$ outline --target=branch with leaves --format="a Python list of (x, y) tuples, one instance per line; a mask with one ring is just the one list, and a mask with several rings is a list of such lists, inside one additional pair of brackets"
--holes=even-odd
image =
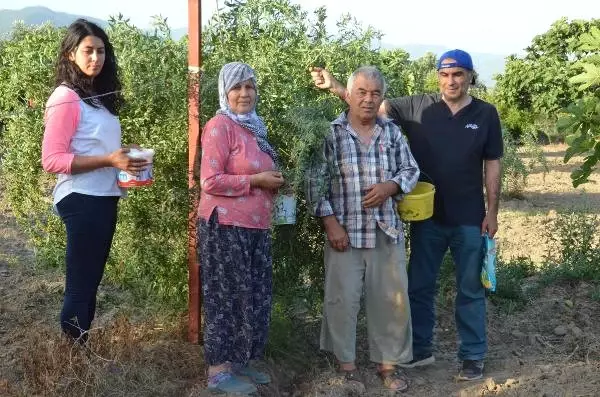
[(578, 90), (584, 92), (585, 96), (568, 106), (563, 117), (558, 121), (557, 129), (567, 135), (566, 141), (569, 145), (564, 158), (565, 164), (576, 155), (585, 155), (583, 164), (572, 172), (571, 177), (574, 187), (590, 182), (589, 178), (600, 159), (600, 54), (600, 28), (594, 27), (589, 32), (580, 36), (578, 48), (590, 54), (572, 67), (582, 72), (570, 79), (570, 83), (577, 86)]

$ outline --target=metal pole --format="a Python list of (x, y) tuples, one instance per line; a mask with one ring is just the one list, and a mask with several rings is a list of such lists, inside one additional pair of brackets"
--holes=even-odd
[(190, 205), (189, 209), (188, 226), (188, 286), (189, 290), (188, 303), (188, 338), (191, 343), (198, 343), (201, 339), (201, 305), (199, 264), (197, 260), (196, 245), (196, 225), (199, 188), (196, 182), (196, 158), (199, 148), (200, 124), (200, 72), (202, 51), (201, 50), (201, 0), (188, 0), (188, 36), (189, 40), (188, 47), (188, 180)]

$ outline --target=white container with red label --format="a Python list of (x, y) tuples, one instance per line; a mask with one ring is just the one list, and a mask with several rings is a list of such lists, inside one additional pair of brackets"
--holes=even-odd
[(275, 204), (273, 210), (273, 224), (277, 225), (296, 224), (296, 197), (292, 195), (280, 194), (275, 198)]
[(118, 186), (128, 188), (133, 187), (150, 186), (153, 182), (153, 163), (154, 149), (141, 149), (131, 148), (127, 155), (131, 158), (140, 158), (145, 159), (148, 163), (146, 167), (136, 176), (121, 170), (118, 174)]

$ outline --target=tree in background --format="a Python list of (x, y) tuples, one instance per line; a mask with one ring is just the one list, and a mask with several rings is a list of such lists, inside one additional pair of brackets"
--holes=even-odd
[[(120, 115), (124, 143), (136, 142), (156, 150), (153, 187), (143, 189), (130, 189), (128, 198), (121, 201), (117, 234), (105, 275), (108, 280), (129, 286), (135, 294), (172, 307), (184, 307), (187, 284), (186, 252), (187, 214), (187, 46), (185, 40), (174, 42), (164, 21), (156, 20), (154, 33), (146, 33), (122, 19), (112, 19), (108, 31), (117, 53), (126, 104)], [(57, 216), (53, 215), (51, 193), (56, 178), (43, 172), (40, 163), (44, 105), (53, 88), (53, 67), (64, 31), (48, 25), (33, 28), (18, 24), (9, 39), (2, 42), (0, 56), (0, 119), (4, 127), (0, 136), (0, 177), (3, 193), (23, 230), (27, 233), (34, 248), (36, 260), (47, 265), (60, 266), (64, 265), (64, 228)]]
[[(399, 96), (413, 93), (427, 86), (423, 76), (429, 76), (436, 62), (433, 56), (412, 62), (404, 50), (378, 50), (381, 33), (369, 27), (363, 27), (348, 14), (338, 21), (336, 35), (329, 34), (325, 28), (327, 17), (324, 6), (311, 14), (285, 0), (233, 1), (213, 16), (203, 33), (202, 120), (206, 121), (218, 109), (217, 76), (222, 64), (235, 60), (247, 62), (257, 70), (260, 94), (259, 111), (268, 125), (271, 139), (280, 151), (287, 178), (296, 189), (299, 202), (297, 226), (274, 227), (275, 280), (279, 291), (286, 291), (289, 296), (304, 296), (317, 305), (322, 289), (322, 233), (315, 219), (307, 214), (301, 187), (306, 169), (314, 159), (330, 121), (346, 107), (343, 102), (314, 88), (309, 77), (309, 66), (326, 66), (344, 81), (359, 65), (370, 64), (378, 66), (389, 79), (390, 95)], [(120, 116), (124, 143), (135, 142), (156, 149), (153, 187), (131, 190), (128, 198), (121, 203), (117, 234), (106, 274), (108, 281), (128, 286), (137, 296), (173, 307), (184, 307), (187, 295), (187, 219), (188, 207), (187, 168), (187, 38), (174, 41), (164, 20), (155, 19), (153, 32), (143, 32), (121, 18), (111, 20), (108, 29), (118, 59), (126, 104)], [(55, 178), (42, 172), (40, 160), (44, 105), (53, 87), (52, 68), (64, 30), (49, 26), (29, 27), (17, 26), (9, 38), (0, 42), (0, 179), (6, 199), (34, 247), (38, 262), (62, 267), (64, 250), (62, 245), (64, 229), (58, 217), (52, 215), (50, 194)]]
[(422, 93), (435, 93), (439, 92), (436, 67), (437, 65), (437, 58), (435, 54), (428, 52), (420, 58), (412, 62), (409, 66), (409, 79), (408, 94), (410, 95)]
[(516, 137), (521, 137), (524, 133), (537, 135), (541, 132), (551, 137), (556, 135), (556, 123), (560, 111), (570, 103), (582, 97), (582, 92), (577, 90), (568, 80), (578, 73), (572, 66), (588, 55), (578, 44), (578, 38), (595, 27), (600, 27), (600, 20), (594, 19), (589, 21), (579, 20), (569, 21), (563, 18), (554, 23), (546, 33), (536, 36), (526, 50), (526, 54), (522, 59), (512, 54), (507, 60), (504, 73), (498, 76), (493, 99), (498, 108), (504, 123), (510, 132)]
[(436, 56), (430, 55), (423, 60), (410, 61), (408, 52), (400, 49), (378, 50), (381, 34), (370, 27), (364, 28), (351, 15), (345, 15), (338, 21), (336, 34), (330, 35), (326, 29), (326, 10), (323, 6), (311, 14), (285, 0), (250, 0), (242, 2), (233, 2), (213, 16), (203, 32), (204, 70), (202, 86), (202, 117), (205, 121), (217, 110), (217, 74), (222, 64), (235, 60), (250, 64), (257, 71), (260, 99), (258, 107), (269, 128), (270, 139), (280, 152), (286, 179), (292, 182), (299, 202), (296, 227), (278, 226), (274, 228), (274, 277), (278, 292), (285, 291), (288, 296), (305, 297), (311, 302), (319, 302), (322, 289), (322, 230), (315, 218), (307, 212), (302, 187), (306, 172), (321, 150), (322, 141), (329, 128), (329, 123), (346, 107), (343, 102), (314, 88), (309, 76), (309, 68), (313, 66), (325, 66), (343, 82), (359, 66), (367, 64), (377, 66), (387, 78), (390, 96), (400, 96), (418, 92), (427, 86), (427, 78), (435, 69)]
[(600, 27), (593, 26), (588, 33), (582, 34), (574, 43), (578, 51), (584, 54), (579, 61), (573, 64), (572, 70), (579, 73), (568, 80), (578, 91), (581, 97), (566, 108), (562, 118), (558, 121), (558, 130), (565, 134), (569, 145), (564, 160), (566, 164), (574, 155), (585, 155), (584, 163), (571, 173), (574, 188), (589, 181), (589, 177), (600, 159)]

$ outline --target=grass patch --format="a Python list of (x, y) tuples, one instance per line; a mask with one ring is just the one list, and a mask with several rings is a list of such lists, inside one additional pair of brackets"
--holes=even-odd
[(48, 396), (110, 396), (115, 395), (140, 396), (166, 396), (183, 395), (190, 386), (204, 377), (199, 347), (183, 342), (184, 322), (168, 323), (149, 322), (138, 324), (131, 324), (126, 317), (122, 316), (106, 327), (89, 330), (89, 342), (85, 347), (67, 338), (54, 328), (37, 329), (33, 332), (23, 331), (19, 362), (22, 366), (23, 382), (19, 385), (13, 385), (11, 392), (19, 396), (41, 395)]

